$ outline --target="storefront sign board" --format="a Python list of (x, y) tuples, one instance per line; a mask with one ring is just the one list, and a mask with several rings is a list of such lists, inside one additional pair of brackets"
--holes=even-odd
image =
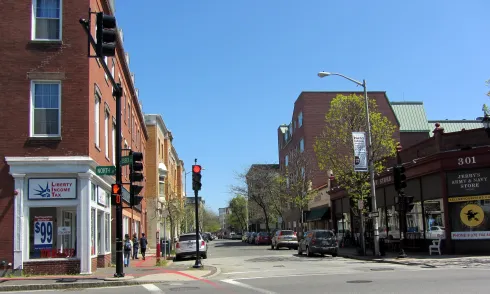
[(77, 181), (76, 179), (66, 178), (59, 178), (57, 179), (29, 179), (28, 184), (28, 198), (31, 200), (41, 200), (64, 199), (77, 199), (77, 189), (76, 185)]
[(447, 179), (448, 195), (449, 197), (456, 196), (464, 196), (479, 195), (490, 194), (490, 169), (471, 169), (469, 170), (461, 170), (447, 173)]
[(451, 232), (451, 238), (454, 240), (475, 240), (490, 239), (490, 231), (468, 231), (466, 232)]

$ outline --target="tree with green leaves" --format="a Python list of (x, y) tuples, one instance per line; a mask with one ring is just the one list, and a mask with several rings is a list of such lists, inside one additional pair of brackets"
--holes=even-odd
[(238, 230), (243, 231), (247, 231), (247, 215), (248, 211), (247, 206), (247, 200), (243, 195), (238, 195), (229, 200), (228, 206), (231, 210), (231, 214), (228, 214), (226, 222), (230, 225)]
[(204, 207), (202, 210), (202, 228), (203, 232), (214, 232), (219, 231), (221, 227), (218, 214), (213, 211), (208, 207)]
[(184, 205), (183, 200), (179, 197), (177, 195), (173, 190), (169, 188), (169, 194), (164, 204), (164, 208), (167, 212), (167, 217), (169, 221), (170, 225), (170, 236), (171, 240), (174, 240), (176, 234), (183, 218), (184, 212)]
[[(285, 182), (285, 188), (289, 197), (286, 198), (293, 204), (293, 207), (299, 208), (301, 216), (303, 216), (303, 211), (307, 209), (309, 203), (316, 192), (312, 190), (313, 170), (313, 163), (312, 156), (306, 152), (295, 149), (289, 153), (287, 166), (285, 172), (284, 178), (288, 179), (286, 184)], [(301, 229), (304, 229), (304, 220), (302, 219)]]
[[(325, 127), (323, 132), (316, 140), (314, 147), (320, 169), (325, 170), (331, 170), (339, 187), (345, 189), (353, 203), (357, 206), (358, 200), (366, 201), (370, 193), (370, 188), (369, 173), (365, 172), (354, 172), (354, 149), (353, 145), (352, 132), (367, 131), (365, 108), (365, 99), (354, 94), (350, 95), (345, 95), (339, 94), (331, 101), (330, 108), (325, 117)], [(370, 98), (369, 102), (372, 142), (371, 151), (374, 161), (374, 165), (375, 173), (380, 173), (386, 169), (386, 159), (395, 156), (396, 152), (396, 142), (394, 138), (396, 127), (389, 119), (378, 111), (376, 101)], [(358, 215), (359, 211), (356, 207), (352, 207), (353, 214)]]
[(232, 193), (243, 195), (247, 195), (249, 201), (255, 203), (261, 212), (266, 226), (266, 230), (270, 232), (270, 222), (278, 217), (278, 208), (285, 203), (280, 202), (284, 199), (283, 184), (282, 186), (283, 180), (281, 176), (278, 164), (253, 164), (246, 173), (238, 175), (238, 179), (241, 181), (241, 185), (231, 187)]

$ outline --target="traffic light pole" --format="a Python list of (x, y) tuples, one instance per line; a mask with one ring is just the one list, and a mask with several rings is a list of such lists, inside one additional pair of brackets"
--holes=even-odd
[[(199, 226), (199, 208), (198, 189), (194, 190), (195, 202), (195, 217), (196, 227), (195, 225), (196, 233), (196, 259), (195, 264), (192, 268), (202, 268), (202, 264), (201, 261), (199, 247), (200, 249)], [(195, 163), (197, 166), (197, 159), (195, 159)]]
[[(115, 141), (116, 152), (115, 156), (116, 164), (115, 162), (116, 170), (116, 183), (122, 184), (122, 174), (121, 165), (122, 149), (121, 124), (121, 104), (122, 90), (121, 86), (118, 82), (114, 88), (114, 93), (116, 100), (116, 136)], [(123, 267), (123, 209), (122, 205), (123, 201), (116, 205), (116, 272), (113, 277), (125, 277)]]
[[(87, 53), (89, 58), (95, 57), (99, 59), (99, 64), (101, 64), (113, 88), (113, 96), (115, 96), (116, 102), (116, 131), (115, 146), (116, 151), (115, 155), (116, 179), (116, 184), (122, 185), (122, 180), (121, 159), (122, 155), (121, 140), (122, 140), (121, 133), (121, 105), (122, 89), (121, 84), (117, 83), (114, 78), (105, 61), (103, 56), (92, 56), (90, 53), (90, 46), (91, 44), (95, 51), (96, 43), (91, 34), (90, 29), (90, 21), (92, 13), (89, 8), (89, 16), (88, 20), (84, 19), (80, 19), (79, 21), (88, 36), (89, 47)], [(123, 268), (123, 235), (122, 212), (123, 208), (122, 206), (123, 200), (115, 206), (116, 214), (116, 272), (113, 276), (118, 278), (125, 276)]]

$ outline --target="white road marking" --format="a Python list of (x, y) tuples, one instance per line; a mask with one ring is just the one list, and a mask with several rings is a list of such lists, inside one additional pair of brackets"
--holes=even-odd
[(153, 284), (143, 284), (140, 286), (142, 286), (147, 290), (150, 292), (157, 293), (163, 293), (163, 292), (160, 288)]
[(277, 294), (277, 293), (264, 289), (251, 286), (247, 284), (242, 283), (231, 279), (226, 279), (228, 280), (222, 280), (222, 282), (223, 282), (240, 287), (252, 290), (259, 293), (268, 294)]
[(265, 270), (246, 271), (237, 272), (233, 272), (221, 273), (225, 275), (241, 274), (252, 273), (268, 271), (266, 272), (286, 271), (294, 271), (297, 269), (281, 269), (267, 270), (263, 269)]

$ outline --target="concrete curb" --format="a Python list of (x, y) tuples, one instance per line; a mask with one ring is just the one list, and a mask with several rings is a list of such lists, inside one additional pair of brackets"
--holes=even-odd
[(163, 284), (167, 283), (167, 281), (140, 281), (133, 279), (129, 280), (121, 281), (108, 281), (94, 282), (70, 283), (48, 284), (37, 284), (15, 285), (10, 285), (0, 286), (0, 292), (23, 291), (48, 290), (75, 289), (98, 288), (106, 287), (125, 286), (130, 286), (146, 284), (152, 284), (156, 283)]
[(394, 264), (412, 266), (427, 266), (426, 264), (411, 262), (406, 262), (394, 260), (379, 259), (375, 259), (367, 257), (354, 255), (346, 254), (339, 254), (339, 257), (341, 257), (358, 260), (375, 262), (377, 263), (381, 263)]
[(215, 269), (213, 273), (213, 271), (207, 275), (204, 275), (202, 278), (210, 279), (215, 277), (221, 274), (221, 268), (216, 266), (209, 266), (212, 267)]

